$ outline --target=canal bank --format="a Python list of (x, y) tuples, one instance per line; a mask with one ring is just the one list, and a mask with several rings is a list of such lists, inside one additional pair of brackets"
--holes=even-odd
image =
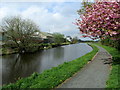
[(85, 66), (82, 70), (78, 72), (75, 76), (68, 80), (58, 87), (59, 88), (106, 88), (106, 82), (108, 79), (110, 72), (110, 66), (109, 64), (105, 64), (109, 61), (111, 60), (109, 59), (112, 59), (111, 55), (104, 49), (101, 47), (97, 46), (99, 49), (98, 53), (95, 56), (92, 61), (93, 62), (91, 62)]
[[(45, 43), (39, 44), (31, 45), (31, 51), (25, 52), (28, 53), (34, 53), (41, 50), (46, 50), (52, 48), (59, 47), (60, 46), (69, 45), (70, 44), (68, 41), (67, 43), (63, 43), (59, 44), (55, 43)], [(19, 49), (14, 47), (14, 48), (7, 47), (9, 46), (6, 47), (6, 45), (4, 45), (0, 47), (2, 47), (0, 50), (1, 51), (0, 56), (3, 55), (8, 55), (12, 54), (19, 53), (18, 50)], [(33, 49), (33, 50), (32, 51), (32, 49)]]
[(106, 88), (113, 89), (118, 89), (119, 90), (120, 88), (120, 51), (115, 48), (112, 47), (99, 44), (96, 45), (100, 45), (98, 46), (102, 47), (108, 51), (112, 56), (111, 70), (111, 72), (109, 76), (109, 78), (106, 83)]
[(92, 48), (88, 45), (85, 43), (81, 43), (77, 44), (74, 44), (62, 46), (49, 49), (40, 51), (33, 53), (29, 54), (25, 53), (27, 54), (14, 54), (2, 56), (2, 72), (3, 80), (3, 84), (7, 84), (16, 82), (18, 79), (30, 76), (32, 73), (36, 72), (41, 73), (45, 70), (49, 69), (53, 67), (57, 67), (59, 65), (65, 63), (63, 62), (68, 62), (80, 57), (92, 51)]
[(60, 64), (59, 66), (51, 68), (52, 69), (46, 70), (40, 74), (36, 73), (32, 74), (30, 77), (21, 79), (22, 80), (18, 80), (16, 83), (7, 85), (8, 86), (4, 86), (4, 88), (55, 88), (56, 86), (60, 84), (68, 78), (70, 77), (79, 70), (86, 64), (88, 63), (88, 61), (92, 60), (93, 56), (97, 53), (98, 50), (97, 47), (96, 47), (92, 45), (93, 50), (85, 55), (79, 58), (69, 62), (65, 62), (64, 64)]

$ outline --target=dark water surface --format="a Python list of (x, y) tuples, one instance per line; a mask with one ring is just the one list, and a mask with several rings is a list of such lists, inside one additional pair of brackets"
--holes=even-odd
[(22, 55), (16, 54), (2, 56), (2, 84), (7, 84), (11, 82), (15, 82), (19, 77), (25, 77), (29, 76), (34, 72), (39, 72), (39, 73), (43, 72), (43, 71), (51, 68), (52, 67), (58, 66), (58, 65), (68, 61), (70, 61), (82, 56), (91, 51), (92, 51), (92, 48), (86, 44), (85, 43), (81, 43), (79, 44), (75, 44), (63, 46), (55, 48), (50, 49), (37, 52), (33, 54), (20, 54)]

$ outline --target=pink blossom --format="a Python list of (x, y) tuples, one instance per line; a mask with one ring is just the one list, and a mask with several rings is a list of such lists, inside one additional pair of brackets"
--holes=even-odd
[(118, 33), (114, 31), (110, 34), (116, 35)]
[(110, 35), (110, 36), (115, 35), (119, 33), (120, 33), (120, 31), (117, 29), (120, 28), (120, 12), (119, 14), (120, 10), (120, 5), (119, 5), (120, 3), (118, 2), (96, 2), (91, 5), (93, 7), (86, 7), (86, 13), (80, 17), (82, 18), (78, 20), (80, 21), (77, 20), (78, 25), (77, 23), (76, 26), (77, 24), (79, 28), (82, 33), (92, 35), (90, 36), (96, 37)]

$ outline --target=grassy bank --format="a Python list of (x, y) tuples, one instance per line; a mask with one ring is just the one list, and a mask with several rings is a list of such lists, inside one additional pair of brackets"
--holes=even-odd
[[(44, 50), (56, 47), (65, 45), (69, 45), (71, 43), (67, 42), (65, 43), (58, 44), (56, 43), (48, 43), (34, 44), (31, 45), (27, 48), (26, 46), (27, 52), (28, 53), (33, 53), (40, 50), (42, 50), (46, 49)], [(6, 55), (16, 53), (18, 53), (18, 48), (16, 47), (13, 49), (9, 47), (11, 46), (7, 47), (9, 46), (5, 47), (2, 47), (0, 50), (2, 53), (0, 53), (0, 55)]]
[(98, 44), (96, 44), (104, 48), (112, 55), (113, 59), (112, 68), (111, 73), (109, 77), (109, 80), (107, 82), (107, 88), (119, 88), (120, 90), (120, 51), (119, 51), (116, 49), (112, 47), (102, 45)]
[(16, 83), (7, 85), (5, 86), (2, 87), (4, 88), (54, 88), (56, 87), (64, 81), (69, 78), (75, 73), (81, 69), (83, 67), (84, 67), (85, 64), (87, 64), (87, 62), (91, 60), (96, 53), (98, 52), (98, 48), (96, 46), (92, 45), (91, 45), (93, 49), (92, 51), (81, 57), (69, 62), (66, 62), (56, 67), (50, 68), (52, 69), (47, 70), (40, 74), (36, 73), (35, 73), (30, 76), (29, 77), (18, 80)]
[(3, 47), (0, 49), (1, 51), (0, 55), (6, 55), (15, 53), (19, 52), (17, 50), (8, 48), (3, 48)]

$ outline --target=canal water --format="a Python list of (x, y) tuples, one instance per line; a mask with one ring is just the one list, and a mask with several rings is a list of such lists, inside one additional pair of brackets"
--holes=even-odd
[(78, 43), (80, 44), (75, 44), (63, 46), (59, 47), (46, 50), (35, 52), (37, 53), (31, 54), (20, 54), (22, 55), (16, 54), (2, 56), (2, 84), (6, 84), (14, 82), (20, 77), (25, 77), (29, 76), (33, 73), (36, 72), (40, 73), (44, 71), (45, 70), (50, 69), (50, 68), (58, 66), (58, 65), (63, 63), (66, 62), (70, 61), (82, 56), (91, 51), (92, 51), (92, 48), (88, 45), (85, 43)]

